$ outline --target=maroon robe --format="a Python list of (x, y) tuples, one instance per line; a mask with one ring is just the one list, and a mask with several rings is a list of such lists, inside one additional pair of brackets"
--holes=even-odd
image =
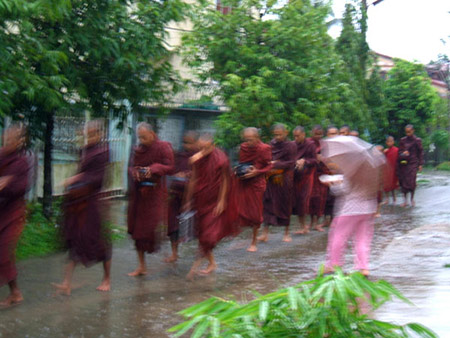
[(297, 148), (296, 161), (304, 158), (305, 162), (303, 169), (299, 171), (300, 170), (295, 169), (294, 174), (294, 183), (293, 206), (293, 214), (300, 216), (304, 216), (309, 214), (309, 210), (310, 198), (312, 193), (314, 178), (314, 174), (317, 163), (316, 146), (314, 142), (306, 138), (303, 143), (297, 143)]
[[(279, 142), (271, 140), (272, 160), (276, 161), (273, 165), (272, 171), (268, 173), (268, 178), (266, 190), (264, 194), (263, 203), (264, 208), (263, 215), (265, 225), (274, 225), (285, 226), (289, 225), (292, 212), (292, 200), (293, 178), (293, 172), (295, 163), (296, 147), (295, 143), (287, 140)], [(277, 170), (282, 170), (281, 174), (271, 175)]]
[(79, 188), (67, 193), (64, 204), (65, 214), (63, 229), (64, 238), (69, 252), (69, 259), (78, 263), (88, 266), (101, 261), (108, 261), (111, 257), (111, 242), (108, 230), (102, 225), (102, 212), (103, 207), (99, 195), (104, 179), (105, 173), (109, 160), (109, 153), (107, 145), (103, 144), (98, 144), (83, 148), (81, 152), (81, 159), (77, 183), (80, 184)]
[[(236, 203), (235, 196), (232, 190), (231, 172), (229, 168), (229, 161), (226, 155), (220, 150), (215, 148), (212, 152), (194, 163), (193, 168), (195, 173), (194, 204), (194, 209), (197, 213), (196, 216), (199, 245), (202, 252), (204, 254), (212, 250), (220, 240), (227, 236), (232, 235), (236, 233), (237, 208)], [(223, 180), (223, 172), (226, 172), (228, 183), (228, 190), (225, 198), (227, 202), (223, 213), (217, 216), (213, 214), (219, 198), (220, 190)]]
[(397, 171), (398, 159), (398, 148), (394, 146), (390, 147), (385, 153), (386, 159), (386, 164), (383, 171), (384, 189), (385, 192), (390, 192), (398, 188), (398, 179), (396, 171)]
[(13, 176), (4, 189), (0, 190), (0, 286), (17, 279), (17, 272), (15, 264), (15, 249), (24, 225), (25, 217), (25, 201), (24, 197), (28, 186), (29, 164), (26, 157), (16, 152), (5, 156), (0, 148), (0, 177), (9, 176)]
[[(323, 162), (317, 160), (315, 171), (314, 169), (313, 186), (310, 201), (310, 206), (309, 211), (311, 216), (316, 216), (320, 217), (324, 214), (328, 193), (328, 187), (319, 181), (319, 176), (326, 174), (330, 174), (329, 170)], [(316, 154), (320, 154), (321, 150), (320, 142), (310, 138), (310, 139), (316, 146)]]
[[(168, 220), (168, 234), (173, 240), (177, 240), (178, 238), (179, 223), (177, 217), (180, 215), (183, 201), (184, 193), (187, 186), (187, 176), (185, 182), (181, 181), (174, 180), (171, 184), (169, 190)], [(195, 152), (182, 151), (175, 154), (175, 163), (174, 174), (181, 173), (189, 174), (191, 170), (189, 163), (189, 159)]]
[(236, 196), (239, 218), (239, 224), (243, 226), (249, 226), (260, 225), (263, 220), (263, 196), (266, 189), (266, 182), (265, 175), (272, 167), (271, 163), (272, 155), (270, 146), (259, 141), (256, 146), (250, 146), (246, 143), (242, 143), (240, 148), (239, 159), (240, 163), (251, 163), (258, 171), (258, 175), (249, 179), (235, 178), (236, 190)]
[[(141, 145), (135, 148), (131, 157), (129, 171), (130, 182), (129, 191), (128, 220), (128, 232), (135, 241), (137, 250), (144, 251), (151, 253), (159, 250), (160, 237), (156, 230), (163, 219), (163, 213), (165, 209), (165, 200), (166, 192), (164, 176), (173, 171), (174, 161), (174, 156), (170, 143), (156, 139), (149, 147)], [(150, 169), (155, 186), (142, 186), (139, 182), (135, 181), (132, 174), (135, 167), (144, 167)]]
[[(422, 143), (421, 139), (413, 135), (411, 136), (406, 136), (400, 139), (398, 154), (399, 152), (398, 161), (399, 161), (398, 168), (398, 176), (400, 185), (403, 193), (414, 192), (416, 187), (416, 178), (418, 167), (424, 164), (423, 150)], [(408, 151), (410, 155), (405, 155), (403, 151)]]

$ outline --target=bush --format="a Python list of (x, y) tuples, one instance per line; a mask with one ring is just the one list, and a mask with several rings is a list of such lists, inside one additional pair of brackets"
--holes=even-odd
[[(18, 260), (34, 257), (44, 256), (52, 253), (59, 252), (64, 250), (64, 244), (61, 238), (61, 231), (60, 223), (62, 219), (62, 199), (57, 199), (53, 204), (53, 216), (50, 220), (45, 217), (42, 212), (42, 204), (35, 202), (27, 204), (26, 222), (23, 233), (22, 233), (17, 247), (16, 256)], [(111, 240), (114, 241), (122, 239), (126, 237), (125, 229), (108, 222), (105, 225), (111, 235)]]
[(436, 167), (437, 170), (448, 171), (450, 171), (450, 161), (447, 161), (442, 163), (437, 166)]
[(368, 304), (371, 310), (376, 309), (394, 296), (406, 302), (411, 303), (404, 297), (395, 288), (385, 281), (371, 282), (359, 273), (345, 275), (339, 270), (333, 275), (325, 276), (321, 274), (315, 279), (265, 295), (258, 294), (256, 299), (247, 303), (241, 304), (235, 301), (213, 297), (180, 312), (187, 320), (168, 330), (179, 336), (191, 331), (191, 337), (237, 337), (243, 338), (252, 337), (329, 337), (409, 337), (413, 334), (423, 337), (437, 337), (435, 333), (420, 324), (412, 323), (403, 326), (370, 318), (361, 308), (364, 303)]

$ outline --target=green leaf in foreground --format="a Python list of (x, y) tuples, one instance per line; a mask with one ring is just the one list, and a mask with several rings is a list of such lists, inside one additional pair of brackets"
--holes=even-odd
[(187, 320), (168, 330), (178, 336), (191, 333), (191, 337), (241, 337), (245, 338), (258, 337), (329, 337), (384, 337), (388, 338), (407, 337), (417, 337), (433, 338), (437, 336), (433, 331), (418, 323), (411, 323), (404, 325), (399, 325), (374, 319), (367, 314), (393, 298), (397, 298), (407, 303), (412, 304), (397, 289), (387, 282), (383, 280), (372, 282), (357, 272), (346, 276), (339, 269), (333, 276), (324, 276), (320, 273), (314, 280), (306, 281), (294, 286), (264, 295), (259, 295), (253, 300), (243, 303), (213, 297), (180, 312)]

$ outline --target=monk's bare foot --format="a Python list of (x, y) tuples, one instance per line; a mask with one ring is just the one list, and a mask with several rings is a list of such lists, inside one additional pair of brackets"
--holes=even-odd
[(107, 280), (103, 280), (101, 284), (96, 288), (96, 290), (105, 292), (110, 291), (110, 281), (108, 278)]
[(260, 235), (262, 236), (258, 236), (257, 239), (258, 241), (267, 242), (268, 240), (268, 235)]
[(197, 271), (192, 270), (191, 269), (187, 275), (186, 274), (186, 279), (190, 281), (193, 281), (195, 276), (197, 273)]
[(323, 225), (321, 224), (316, 226), (315, 225), (314, 230), (315, 230), (319, 232), (324, 232), (325, 230), (323, 229)]
[(21, 293), (19, 292), (15, 292), (11, 294), (6, 298), (6, 299), (0, 302), (0, 306), (3, 307), (9, 307), (13, 305), (19, 304), (23, 301), (23, 297)]
[(130, 273), (128, 273), (128, 276), (134, 277), (147, 275), (147, 270), (143, 268), (137, 268), (136, 270)]
[(295, 232), (294, 233), (294, 234), (299, 235), (307, 234), (309, 233), (309, 229), (310, 228), (307, 227), (303, 228)]
[(284, 235), (283, 238), (283, 242), (292, 242), (292, 237), (289, 235)]
[(411, 201), (411, 206), (414, 207), (416, 206), (414, 205), (416, 205), (414, 200)]
[(381, 214), (379, 213), (377, 213), (373, 216), (376, 218), (380, 218), (381, 216)]
[(172, 255), (172, 256), (165, 258), (164, 261), (166, 263), (172, 263), (177, 261), (178, 260), (178, 256), (176, 256)]
[(51, 283), (51, 285), (57, 289), (57, 294), (61, 294), (69, 296), (71, 295), (71, 289), (70, 285), (69, 285), (65, 283), (59, 284), (55, 283)]
[(258, 250), (256, 246), (257, 245), (252, 245), (246, 250), (249, 252), (256, 252)]
[(406, 207), (408, 204), (405, 202), (400, 205), (402, 207)]
[(387, 205), (389, 202), (385, 200), (384, 201), (379, 204), (381, 205)]
[(207, 268), (199, 271), (200, 274), (206, 275), (211, 273), (217, 269), (217, 265), (215, 264), (209, 264)]

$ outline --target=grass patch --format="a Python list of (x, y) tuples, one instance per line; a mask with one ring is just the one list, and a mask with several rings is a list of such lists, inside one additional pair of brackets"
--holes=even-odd
[(445, 263), (444, 268), (450, 268), (450, 264), (446, 264)]
[(445, 161), (447, 162), (443, 162), (437, 166), (436, 167), (437, 170), (446, 171), (450, 171), (450, 161)]
[[(42, 205), (36, 202), (27, 204), (27, 220), (16, 250), (16, 259), (21, 260), (28, 258), (44, 256), (49, 254), (64, 251), (64, 244), (61, 238), (61, 229), (59, 220), (63, 219), (62, 218), (61, 198), (54, 202), (54, 216), (49, 220), (45, 218), (42, 212)], [(126, 230), (123, 228), (109, 222), (104, 225), (110, 230), (112, 242), (126, 238)]]
[(430, 180), (424, 179), (419, 179), (418, 181), (417, 179), (417, 184), (426, 184), (431, 182)]

